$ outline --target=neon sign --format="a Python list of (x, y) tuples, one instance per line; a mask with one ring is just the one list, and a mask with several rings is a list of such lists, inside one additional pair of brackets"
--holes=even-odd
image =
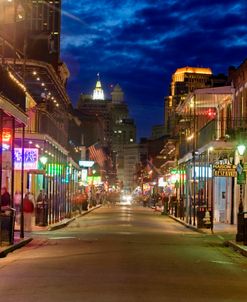
[[(38, 169), (38, 149), (36, 148), (25, 148), (24, 151), (24, 170), (34, 170)], [(21, 170), (22, 164), (22, 148), (15, 148), (14, 151), (14, 166), (15, 170)]]
[(11, 130), (9, 129), (4, 128), (2, 134), (2, 141), (6, 143), (10, 143), (11, 137), (12, 137), (11, 132)]
[(63, 171), (63, 165), (61, 164), (48, 164), (47, 167), (47, 172), (49, 176), (62, 175)]
[(10, 149), (11, 137), (12, 139), (11, 129), (3, 128), (2, 135), (2, 145), (3, 151), (6, 151)]
[(80, 167), (89, 168), (93, 166), (94, 165), (94, 161), (81, 161), (83, 160), (79, 161), (79, 165)]
[(2, 149), (3, 151), (7, 151), (10, 150), (10, 145), (8, 144), (3, 143), (2, 145)]

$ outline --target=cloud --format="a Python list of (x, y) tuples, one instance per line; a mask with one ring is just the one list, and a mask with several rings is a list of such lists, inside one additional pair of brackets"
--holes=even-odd
[[(161, 114), (153, 114), (159, 119), (147, 121), (147, 117), (154, 108), (159, 108), (159, 113), (163, 105), (163, 100), (168, 90), (172, 74), (177, 68), (189, 65), (211, 67), (215, 73), (226, 72), (229, 65), (238, 65), (245, 59), (247, 43), (247, 27), (245, 19), (247, 11), (247, 2), (242, 0), (216, 0), (189, 0), (185, 1), (175, 0), (138, 0), (93, 0), (63, 0), (62, 37), (62, 57), (69, 66), (71, 73), (71, 78), (69, 82), (69, 92), (75, 104), (81, 91), (90, 93), (96, 79), (96, 74), (100, 71), (106, 86), (110, 83), (119, 83), (126, 93), (132, 114), (138, 119), (138, 127), (143, 128), (141, 124), (141, 116), (145, 122), (145, 127), (164, 122)], [(140, 103), (143, 109), (139, 115)]]

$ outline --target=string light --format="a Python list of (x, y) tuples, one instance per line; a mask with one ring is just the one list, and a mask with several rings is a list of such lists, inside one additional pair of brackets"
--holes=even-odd
[(26, 87), (13, 75), (9, 70), (8, 73), (11, 79), (25, 92), (27, 91)]

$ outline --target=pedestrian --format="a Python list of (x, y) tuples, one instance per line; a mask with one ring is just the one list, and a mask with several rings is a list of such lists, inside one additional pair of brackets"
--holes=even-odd
[(32, 217), (34, 209), (34, 205), (32, 201), (28, 198), (28, 194), (26, 194), (23, 200), (23, 204), (24, 222), (24, 230), (27, 232), (31, 232), (32, 230)]
[(11, 200), (9, 192), (8, 192), (6, 187), (3, 187), (1, 191), (1, 206), (3, 207), (10, 206), (10, 202)]
[(35, 201), (34, 194), (32, 192), (28, 191), (27, 195), (28, 195), (29, 200), (31, 200), (34, 205)]
[(20, 216), (21, 200), (21, 195), (20, 191), (16, 191), (14, 195), (14, 205), (16, 212), (16, 220), (17, 224), (20, 224)]
[(44, 195), (43, 190), (40, 190), (40, 192), (37, 198), (37, 203), (43, 202), (44, 200)]

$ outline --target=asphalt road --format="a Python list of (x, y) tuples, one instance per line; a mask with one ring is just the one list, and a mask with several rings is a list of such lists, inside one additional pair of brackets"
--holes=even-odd
[(7, 302), (61, 302), (65, 301), (72, 302), (116, 302), (199, 301), (247, 301), (247, 259), (228, 248), (224, 247), (221, 240), (215, 236), (201, 234), (188, 229), (176, 222), (149, 209), (125, 206), (118, 206), (111, 208), (103, 207), (77, 220), (64, 229), (36, 234), (35, 239), (30, 244), (0, 260), (0, 301)]

